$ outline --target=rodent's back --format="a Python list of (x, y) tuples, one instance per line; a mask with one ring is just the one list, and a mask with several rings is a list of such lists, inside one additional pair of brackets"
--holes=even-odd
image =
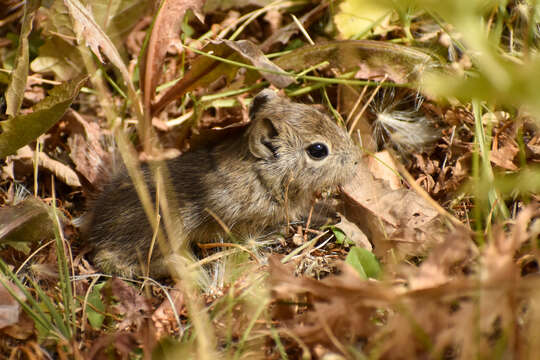
[[(106, 272), (130, 276), (136, 273), (140, 265), (146, 263), (146, 257), (150, 249), (153, 231), (131, 180), (123, 165), (113, 176), (110, 182), (104, 186), (102, 191), (90, 204), (90, 221), (85, 241), (92, 247), (94, 260), (100, 268)], [(203, 175), (211, 170), (212, 156), (208, 149), (201, 149), (166, 162), (173, 184), (173, 192), (176, 196), (174, 203), (181, 204), (180, 213), (186, 228), (194, 228), (204, 223), (205, 205), (201, 200), (205, 197), (205, 187), (203, 183)], [(156, 190), (150, 169), (147, 164), (142, 164), (141, 169), (154, 204), (155, 202)], [(165, 270), (160, 267), (153, 272), (161, 276)], [(155, 258), (161, 258), (156, 244)]]

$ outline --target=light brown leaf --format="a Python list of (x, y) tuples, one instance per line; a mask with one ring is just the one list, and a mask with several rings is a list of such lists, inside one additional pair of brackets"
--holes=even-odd
[(397, 253), (403, 252), (421, 254), (427, 246), (439, 240), (439, 233), (443, 230), (438, 212), (423, 198), (411, 190), (402, 188), (393, 191), (385, 182), (375, 179), (364, 163), (359, 168), (355, 179), (344, 187), (344, 191), (347, 217), (354, 222), (366, 233), (370, 234), (370, 240), (374, 247), (374, 252), (377, 256), (384, 257), (390, 249), (394, 249)]
[[(38, 165), (43, 168), (48, 170), (56, 176), (60, 180), (70, 186), (77, 187), (81, 186), (78, 176), (71, 168), (57, 160), (50, 158), (47, 154), (40, 152), (38, 156)], [(28, 164), (32, 164), (35, 152), (28, 146), (24, 146), (18, 150), (16, 155), (12, 157), (12, 161), (22, 161)]]
[(351, 71), (360, 69), (356, 77), (367, 78), (376, 75), (388, 75), (389, 79), (397, 83), (410, 82), (418, 82), (424, 71), (436, 68), (436, 61), (427, 53), (414, 48), (381, 41), (363, 40), (349, 40), (347, 41), (334, 41), (312, 45), (302, 47), (282, 56), (273, 62), (280, 67), (287, 70), (301, 71), (309, 67), (328, 62), (332, 68), (337, 68), (341, 71)]
[(514, 171), (518, 170), (517, 166), (513, 163), (513, 160), (519, 151), (517, 145), (512, 141), (507, 141), (505, 144), (497, 149), (492, 149), (490, 153), (490, 161), (496, 165), (502, 168), (509, 170)]
[(185, 305), (185, 301), (183, 293), (176, 288), (171, 294), (173, 305), (171, 303), (168, 299), (165, 299), (159, 307), (153, 312), (152, 317), (152, 321), (156, 329), (157, 333), (157, 338), (164, 336), (176, 330), (177, 325), (177, 320), (175, 319), (173, 310), (172, 306), (174, 306), (177, 313), (179, 314), (186, 310)]
[(393, 158), (387, 150), (379, 152), (368, 158), (368, 167), (371, 173), (376, 179), (383, 180), (392, 190), (396, 190), (403, 187), (397, 168)]
[(372, 251), (372, 246), (367, 237), (358, 226), (354, 223), (350, 221), (343, 215), (339, 214), (341, 218), (340, 222), (338, 222), (335, 226), (344, 232), (349, 239), (353, 241), (356, 246)]
[(104, 168), (106, 168), (110, 160), (111, 154), (102, 147), (100, 139), (102, 131), (97, 123), (93, 122), (89, 123), (76, 111), (72, 111), (68, 114), (71, 119), (69, 129), (71, 132), (67, 140), (70, 150), (70, 157), (73, 161), (78, 172), (84, 176), (90, 183), (97, 186)]
[(124, 281), (114, 277), (111, 281), (112, 294), (118, 299), (119, 303), (114, 308), (115, 312), (123, 316), (123, 320), (118, 325), (118, 330), (124, 330), (133, 327), (138, 328), (142, 323), (144, 319), (144, 315), (148, 312), (150, 308), (145, 298), (137, 292), (135, 288), (129, 285)]

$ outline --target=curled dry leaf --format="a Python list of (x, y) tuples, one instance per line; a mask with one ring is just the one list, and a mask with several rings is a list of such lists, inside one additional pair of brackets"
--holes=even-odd
[(290, 300), (291, 296), (309, 293), (317, 300), (313, 303), (313, 310), (305, 313), (303, 317), (298, 314), (293, 320), (295, 325), (291, 324), (294, 332), (309, 344), (324, 343), (329, 343), (328, 332), (323, 328), (330, 328), (337, 336), (358, 337), (367, 336), (376, 331), (377, 325), (370, 318), (374, 310), (392, 301), (395, 296), (387, 287), (381, 286), (376, 282), (362, 280), (356, 270), (347, 265), (342, 266), (340, 276), (331, 276), (319, 281), (314, 279), (302, 276), (296, 278), (292, 272), (275, 257), (270, 257), (269, 261), (270, 267), (270, 279), (274, 295), (279, 299)]
[(427, 258), (423, 261), (419, 267), (410, 267), (403, 270), (407, 280), (407, 288), (402, 291), (419, 291), (436, 288), (450, 283), (459, 274), (459, 270), (466, 268), (473, 265), (472, 262), (479, 256), (479, 250), (471, 239), (470, 234), (463, 228), (454, 230), (448, 234), (442, 243), (434, 247)]
[(368, 236), (374, 247), (374, 253), (380, 257), (385, 257), (388, 251), (392, 249), (398, 253), (421, 254), (430, 245), (439, 241), (444, 229), (438, 212), (422, 197), (411, 190), (404, 188), (393, 190), (383, 181), (375, 179), (365, 164), (361, 164), (354, 180), (345, 186), (343, 190), (345, 196), (346, 214), (348, 219), (356, 223)]
[(515, 142), (508, 139), (508, 141), (501, 147), (492, 149), (489, 156), (492, 163), (504, 169), (517, 172), (518, 168), (513, 161), (515, 157), (519, 152), (518, 146)]
[(148, 142), (149, 137), (148, 130), (152, 128), (145, 123), (147, 122), (143, 115), (143, 108), (127, 67), (122, 58), (119, 52), (109, 37), (96, 22), (91, 12), (83, 6), (79, 0), (63, 0), (68, 10), (73, 22), (73, 26), (79, 42), (85, 41), (97, 58), (103, 63), (102, 53), (106, 56), (111, 63), (118, 69), (126, 85), (132, 108), (140, 121), (138, 127), (139, 135), (145, 144)]
[(93, 122), (88, 122), (78, 113), (73, 110), (69, 112), (70, 121), (69, 128), (70, 134), (67, 140), (68, 145), (70, 149), (70, 157), (75, 165), (77, 171), (86, 178), (89, 183), (96, 184), (100, 181), (100, 175), (110, 160), (111, 154), (104, 149), (100, 140), (102, 131), (97, 123)]
[(115, 46), (107, 35), (95, 21), (92, 13), (82, 5), (79, 0), (63, 0), (73, 20), (74, 29), (79, 41), (85, 41), (97, 58), (103, 63), (102, 52), (120, 71), (128, 87), (132, 87), (132, 85), (128, 70)]
[[(77, 175), (71, 168), (59, 161), (53, 159), (43, 152), (39, 152), (38, 157), (38, 163), (39, 167), (49, 170), (52, 173), (60, 180), (69, 186), (80, 187), (81, 184)], [(24, 146), (18, 150), (16, 155), (12, 157), (12, 160), (16, 162), (18, 161), (24, 163), (24, 165), (31, 167), (33, 163), (35, 155), (35, 151), (28, 146)]]

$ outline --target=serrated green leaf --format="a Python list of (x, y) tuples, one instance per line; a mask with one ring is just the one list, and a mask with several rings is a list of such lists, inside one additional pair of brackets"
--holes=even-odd
[(380, 275), (381, 271), (381, 268), (378, 261), (373, 253), (365, 249), (358, 247), (352, 247), (347, 256), (345, 262), (355, 268), (362, 278), (366, 279), (369, 278), (373, 278), (377, 279)]
[(87, 79), (80, 77), (72, 81), (61, 84), (52, 89), (47, 97), (35, 106), (33, 112), (28, 114), (16, 116), (0, 123), (2, 131), (0, 135), (0, 158), (4, 158), (8, 155), (15, 153), (18, 149), (36, 139), (42, 134), (49, 130), (63, 115), (78, 94), (80, 89)]

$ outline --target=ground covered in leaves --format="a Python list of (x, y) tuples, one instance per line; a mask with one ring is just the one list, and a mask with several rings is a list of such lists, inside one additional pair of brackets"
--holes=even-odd
[[(0, 85), (2, 89), (0, 130), (0, 352), (2, 358), (132, 358), (405, 359), (538, 358), (540, 322), (539, 244), (540, 132), (540, 55), (540, 8), (534, 1), (365, 1), (315, 2), (299, 0), (162, 1), (161, 6), (140, 0), (87, 1), (73, 0), (43, 2), (10, 0), (0, 8)], [(353, 181), (323, 200), (338, 209), (334, 221), (315, 228), (308, 213), (306, 223), (291, 225), (266, 242), (200, 244), (194, 247), (199, 259), (183, 268), (181, 279), (119, 278), (103, 274), (92, 265), (80, 234), (86, 201), (100, 191), (118, 154), (137, 169), (137, 160), (163, 160), (237, 134), (249, 123), (249, 104), (258, 91), (267, 86), (294, 100), (319, 107), (348, 131), (365, 155)]]

